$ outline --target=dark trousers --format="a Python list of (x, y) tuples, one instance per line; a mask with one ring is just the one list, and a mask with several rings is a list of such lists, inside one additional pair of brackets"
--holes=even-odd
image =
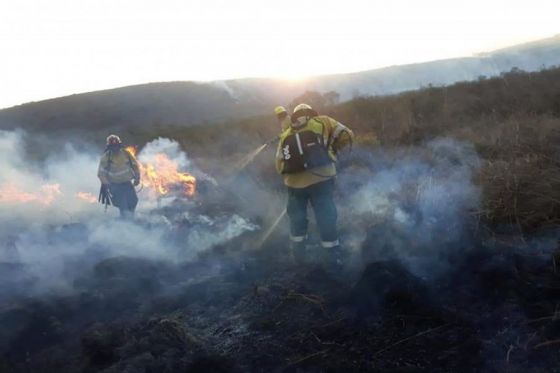
[(332, 243), (338, 240), (337, 227), (336, 229), (337, 217), (337, 210), (334, 201), (333, 193), (334, 191), (334, 178), (329, 180), (315, 184), (305, 188), (288, 188), (288, 199), (287, 212), (290, 219), (290, 228), (292, 240), (296, 242), (307, 235), (308, 224), (307, 213), (307, 205), (311, 203), (316, 219), (321, 238), (324, 243)]
[(112, 197), (112, 201), (113, 205), (119, 208), (120, 214), (123, 218), (129, 217), (133, 215), (138, 202), (138, 198), (134, 187), (131, 182), (127, 182), (123, 183), (115, 183), (110, 185), (110, 189)]

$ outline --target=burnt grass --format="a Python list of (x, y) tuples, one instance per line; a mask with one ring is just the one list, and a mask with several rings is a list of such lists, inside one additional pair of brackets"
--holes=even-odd
[[(237, 240), (189, 263), (175, 264), (128, 257), (115, 257), (102, 260), (75, 278), (73, 292), (67, 295), (21, 296), (2, 299), (0, 310), (0, 372), (330, 372), (369, 371), (428, 372), (485, 371), (542, 372), (559, 370), (560, 320), (557, 307), (560, 300), (560, 276), (555, 273), (550, 253), (538, 253), (497, 245), (464, 250), (446, 259), (453, 264), (448, 271), (428, 281), (413, 275), (399, 259), (376, 260), (338, 272), (326, 271), (320, 261), (321, 251), (313, 253), (311, 262), (297, 265), (290, 261), (286, 248), (274, 241), (259, 251), (236, 250)], [(354, 259), (356, 263), (371, 255), (373, 241), (368, 237)], [(3, 277), (19, 271), (24, 279), (23, 268), (2, 268)]]
[[(398, 229), (372, 228), (345, 272), (327, 272), (321, 264), (321, 251), (316, 249), (309, 263), (296, 265), (288, 259), (285, 237), (273, 237), (262, 250), (246, 250), (251, 237), (241, 237), (188, 263), (173, 263), (130, 257), (99, 258), (84, 268), (79, 258), (67, 265), (72, 287), (68, 293), (33, 293), (38, 280), (18, 261), (0, 263), (0, 372), (347, 372), (352, 371), (407, 372), (560, 372), (560, 269), (560, 255), (525, 242), (520, 244), (510, 232), (498, 241), (485, 236), (449, 244), (449, 250), (425, 250), (444, 257), (430, 258), (447, 268), (428, 277), (412, 273), (410, 264), (397, 255), (388, 255), (383, 241), (399, 242), (401, 252), (418, 250), (418, 245), (400, 238)], [(449, 137), (472, 143), (484, 162), (476, 183), (483, 189), (483, 202), (476, 220), (492, 230), (505, 225), (530, 234), (544, 227), (559, 226), (557, 149), (560, 111), (558, 96), (560, 68), (533, 73), (512, 72), (499, 77), (445, 87), (434, 87), (387, 97), (360, 97), (321, 111), (351, 126), (358, 136), (357, 144), (370, 150), (379, 142), (387, 147), (416, 146), (434, 138)], [(242, 159), (246, 152), (274, 136), (278, 127), (262, 125), (275, 119), (258, 117), (240, 121), (232, 134), (232, 123), (196, 127), (170, 126), (129, 127), (123, 134), (129, 142), (141, 145), (160, 136), (174, 138), (213, 175), (229, 168), (223, 154)], [(210, 190), (203, 209), (213, 215), (237, 211), (231, 189), (224, 191), (199, 184), (199, 191)], [(259, 181), (274, 189), (271, 180), (277, 180), (269, 162), (274, 156), (262, 154), (254, 171)], [(247, 191), (243, 211), (258, 205), (253, 188), (246, 188), (236, 179), (235, 192)], [(80, 136), (98, 140), (96, 126), (79, 126)], [(29, 153), (39, 160), (52, 146), (33, 144)], [(356, 190), (364, 180), (349, 177), (344, 190)], [(362, 152), (352, 161), (375, 171)], [(442, 247), (446, 245), (446, 230), (435, 230)], [(70, 230), (82, 247), (84, 232)], [(183, 232), (177, 232), (176, 240), (184, 240)], [(39, 144), (45, 137), (32, 136)], [(357, 224), (350, 215), (347, 224)], [(231, 141), (232, 136), (244, 141)]]

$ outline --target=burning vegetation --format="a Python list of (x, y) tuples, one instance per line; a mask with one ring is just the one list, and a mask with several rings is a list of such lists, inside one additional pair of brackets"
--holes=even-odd
[[(514, 73), (505, 89), (493, 90), (499, 78), (383, 98), (360, 98), (330, 109), (363, 133), (351, 156), (340, 158), (337, 197), (339, 203), (342, 239), (350, 250), (347, 266), (339, 273), (324, 271), (324, 252), (313, 235), (304, 260), (295, 265), (287, 248), (285, 221), (269, 231), (284, 206), (269, 172), (274, 155), (266, 147), (241, 175), (212, 174), (234, 182), (206, 189), (197, 170), (175, 143), (165, 139), (149, 143), (136, 155), (142, 166), (141, 213), (134, 222), (107, 219), (83, 187), (52, 177), (46, 184), (60, 187), (34, 190), (19, 187), (44, 183), (1, 184), (0, 205), (38, 203), (48, 209), (67, 196), (81, 200), (88, 217), (71, 224), (55, 224), (47, 216), (45, 229), (30, 230), (27, 225), (5, 228), (0, 245), (4, 255), (0, 265), (0, 371), (120, 372), (275, 371), (429, 371), (548, 372), (560, 366), (559, 346), (560, 258), (558, 243), (557, 183), (558, 164), (552, 149), (558, 142), (558, 104), (551, 101), (550, 109), (524, 110), (524, 99), (505, 106), (527, 76)], [(527, 79), (534, 84), (559, 80), (560, 69)], [(485, 100), (463, 100), (464, 92), (479, 91)], [(534, 136), (533, 123), (545, 123), (546, 136)], [(203, 161), (225, 168), (222, 154)], [(152, 199), (172, 202), (146, 207)], [(374, 129), (383, 145), (367, 134)], [(462, 125), (450, 126), (450, 114)], [(60, 168), (76, 170), (80, 168), (64, 163)], [(222, 140), (235, 153), (230, 138)], [(212, 130), (195, 128), (204, 136)], [(528, 114), (545, 113), (539, 120)], [(254, 149), (262, 138), (253, 138)], [(472, 102), (484, 108), (467, 107)]]
[[(196, 178), (192, 175), (186, 172), (179, 171), (179, 166), (177, 162), (171, 159), (164, 153), (156, 153), (149, 161), (145, 162), (139, 161), (141, 176), (141, 184), (143, 188), (147, 188), (151, 193), (157, 196), (165, 196), (171, 193), (175, 193), (187, 197), (191, 197), (195, 194), (196, 188)], [(136, 158), (137, 155), (137, 147), (130, 146), (125, 149)]]
[(46, 184), (41, 186), (37, 192), (29, 192), (24, 190), (24, 189), (13, 183), (8, 182), (0, 186), (0, 203), (12, 204), (29, 203), (37, 203), (46, 206), (51, 205), (62, 193), (60, 184)]
[(88, 203), (96, 203), (98, 202), (98, 198), (93, 195), (93, 194), (85, 192), (77, 192), (76, 195), (79, 199)]
[[(196, 189), (196, 178), (189, 173), (180, 171), (179, 163), (163, 152), (157, 152), (144, 162), (139, 162), (142, 183), (140, 188), (145, 191), (147, 198), (158, 198), (169, 196), (189, 198), (194, 196)], [(65, 193), (76, 203), (82, 203), (93, 204), (98, 202), (98, 197), (90, 192), (79, 190), (72, 193), (68, 187), (56, 179), (54, 182), (42, 183), (38, 188), (33, 185), (26, 187), (11, 181), (7, 181), (0, 184), (0, 205), (15, 206), (22, 204), (36, 204), (44, 208), (51, 206), (61, 199), (66, 198)], [(137, 156), (137, 148), (132, 146), (125, 149), (135, 157)]]

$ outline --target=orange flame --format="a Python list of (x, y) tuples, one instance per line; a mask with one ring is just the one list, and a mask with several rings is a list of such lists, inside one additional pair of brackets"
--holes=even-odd
[[(152, 163), (144, 164), (138, 161), (141, 174), (141, 178), (142, 186), (161, 196), (166, 195), (173, 190), (179, 189), (185, 196), (192, 197), (196, 191), (196, 178), (192, 175), (188, 173), (179, 171), (177, 162), (173, 161), (165, 153), (156, 154)], [(130, 146), (125, 149), (134, 157), (136, 157), (137, 151), (135, 147)]]
[(137, 150), (136, 146), (129, 146), (124, 149), (127, 151), (136, 159), (137, 154)]
[(97, 202), (97, 198), (93, 195), (91, 193), (85, 192), (77, 192), (76, 195), (76, 197), (88, 203), (95, 203)]
[(47, 206), (52, 204), (61, 193), (60, 188), (60, 184), (46, 184), (42, 186), (38, 192), (26, 192), (13, 183), (7, 183), (0, 186), (0, 203), (28, 203), (35, 202)]
[[(173, 191), (177, 191), (186, 196), (191, 197), (196, 193), (196, 178), (192, 175), (188, 173), (179, 171), (177, 162), (173, 161), (165, 153), (157, 153), (152, 162), (144, 164), (138, 162), (141, 174), (141, 178), (142, 186), (148, 189), (159, 196), (166, 195)], [(36, 203), (44, 206), (48, 206), (54, 203), (58, 198), (62, 196), (61, 187), (59, 183), (44, 184), (36, 191), (28, 191), (16, 184), (11, 182), (0, 184), (0, 204), (9, 204)], [(86, 192), (80, 191), (75, 194), (75, 198), (79, 199), (84, 202), (93, 204), (97, 202), (97, 198), (93, 194)], [(126, 148), (135, 158), (137, 152), (135, 147), (130, 147)]]

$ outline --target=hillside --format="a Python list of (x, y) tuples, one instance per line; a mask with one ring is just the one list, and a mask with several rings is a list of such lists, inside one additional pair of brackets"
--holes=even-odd
[[(242, 175), (231, 179), (235, 163), (278, 132), (271, 115), (208, 126), (129, 127), (123, 134), (126, 142), (141, 145), (140, 154), (155, 144), (146, 142), (161, 136), (177, 140), (194, 164), (218, 180), (218, 184), (201, 185), (193, 199), (176, 198), (161, 205), (141, 191), (143, 211), (133, 222), (114, 220), (94, 202), (84, 219), (56, 226), (50, 215), (38, 224), (11, 227), (22, 204), (7, 213), (0, 238), (11, 258), (0, 263), (0, 372), (184, 372), (317, 371), (550, 372), (559, 367), (558, 303), (560, 299), (558, 228), (560, 221), (560, 68), (531, 73), (514, 71), (495, 78), (431, 88), (384, 97), (361, 97), (321, 110), (353, 128), (358, 137), (352, 153), (339, 156), (336, 198), (339, 208), (341, 239), (351, 255), (343, 271), (324, 269), (328, 252), (319, 247), (314, 228), (303, 263), (293, 263), (287, 243), (287, 221), (268, 231), (267, 215), (284, 205), (274, 187), (281, 177), (274, 174), (272, 148), (258, 156)], [(87, 163), (58, 158), (63, 172), (53, 173), (71, 183), (88, 174), (95, 180), (97, 154)], [(18, 158), (3, 176), (25, 171), (37, 177), (25, 178), (34, 187), (44, 175)], [(89, 128), (81, 134), (103, 145), (102, 129)], [(17, 150), (4, 145), (2, 161), (13, 157)], [(79, 149), (75, 158), (81, 158), (88, 149)]]
[[(361, 157), (370, 157), (369, 153), (381, 145), (380, 160), (396, 149), (411, 149), (438, 138), (452, 138), (472, 144), (481, 158), (482, 166), (476, 179), (483, 192), (483, 207), (475, 213), (494, 226), (517, 226), (527, 231), (560, 224), (560, 160), (557, 155), (560, 144), (560, 67), (535, 73), (511, 72), (498, 77), (467, 83), (458, 83), (448, 87), (435, 87), (384, 97), (361, 97), (324, 109), (323, 113), (330, 115), (353, 128), (358, 136), (358, 150), (350, 163), (362, 164)], [(275, 136), (277, 129), (273, 117), (269, 115), (240, 121), (230, 124), (190, 128), (166, 127), (125, 134), (130, 142), (141, 144), (159, 136), (175, 138), (194, 157), (209, 165), (218, 164), (225, 168), (233, 161), (242, 158), (254, 148)], [(275, 181), (271, 164), (273, 157), (271, 149), (267, 155), (262, 155), (254, 168), (257, 175), (269, 175)], [(211, 138), (213, 148), (206, 145)]]
[(272, 79), (241, 79), (206, 83), (184, 82), (154, 83), (80, 94), (21, 105), (0, 111), (0, 129), (24, 128), (33, 131), (69, 130), (80, 133), (84, 128), (107, 129), (142, 128), (159, 125), (188, 126), (226, 121), (268, 113), (272, 107), (278, 104), (288, 104), (295, 97), (309, 90), (321, 92), (337, 91), (342, 102), (358, 95), (383, 95), (418, 89), (429, 85), (438, 86), (447, 85), (460, 81), (470, 81), (482, 76), (492, 77), (515, 68), (527, 71), (533, 71), (560, 64), (560, 35), (551, 38), (508, 48), (476, 56), (385, 68), (355, 73), (315, 77), (302, 81), (288, 82)]
[[(340, 238), (348, 256), (343, 269), (333, 270), (326, 265), (330, 252), (320, 246), (313, 218), (302, 262), (294, 262), (289, 247), (288, 221), (281, 219), (287, 193), (273, 167), (274, 145), (258, 154), (253, 151), (279, 133), (272, 113), (208, 125), (191, 126), (164, 120), (152, 106), (141, 106), (138, 101), (160, 99), (145, 92), (140, 98), (128, 93), (127, 111), (146, 126), (81, 102), (84, 96), (73, 96), (76, 119), (71, 126), (57, 127), (60, 113), (52, 108), (52, 122), (27, 134), (27, 149), (22, 148), (18, 133), (1, 132), (2, 179), (22, 185), (23, 198), (10, 201), (14, 188), (4, 188), (0, 232), (0, 372), (337, 372), (341, 371), (444, 372), (551, 372), (559, 366), (560, 247), (558, 243), (560, 220), (560, 67), (529, 73), (517, 69), (494, 77), (376, 97), (358, 97), (335, 105), (317, 92), (306, 96), (315, 107), (352, 128), (358, 137), (352, 151), (339, 154), (335, 199), (338, 207)], [(134, 221), (114, 219), (115, 209), (76, 199), (79, 191), (98, 192), (97, 163), (109, 125), (128, 143), (138, 145), (138, 155), (169, 155), (183, 170), (199, 177), (195, 195), (186, 195), (174, 187), (168, 195), (152, 194), (148, 182), (139, 189), (140, 206)], [(239, 109), (238, 103), (206, 86), (188, 86)], [(37, 203), (33, 198), (57, 184), (52, 205)], [(177, 119), (188, 106), (157, 101)], [(203, 105), (188, 109), (219, 115)], [(109, 118), (107, 123), (93, 120), (88, 116)], [(248, 164), (241, 172), (235, 165)], [(248, 154), (257, 154), (251, 163)]]
[[(380, 143), (386, 152), (396, 148), (416, 147), (437, 138), (452, 138), (472, 144), (481, 158), (482, 166), (477, 177), (483, 192), (484, 203), (477, 215), (494, 225), (517, 226), (525, 230), (539, 229), (543, 226), (552, 226), (560, 222), (560, 165), (558, 155), (560, 140), (560, 67), (532, 73), (516, 71), (493, 78), (455, 84), (447, 87), (434, 87), (383, 97), (359, 97), (343, 103), (323, 108), (321, 112), (330, 115), (353, 128), (358, 136), (359, 146), (372, 151)], [(140, 127), (128, 122), (121, 129), (111, 128), (119, 133), (127, 144), (143, 145), (159, 136), (177, 140), (190, 157), (205, 171), (220, 176), (234, 172), (234, 167), (256, 148), (277, 135), (278, 128), (274, 117), (269, 114), (212, 125), (186, 127), (181, 125), (163, 124)], [(53, 136), (36, 131), (28, 138), (28, 154), (34, 159), (42, 159), (61, 144), (53, 144)], [(279, 181), (272, 166), (273, 147), (269, 147), (256, 161), (253, 168), (254, 174), (275, 189)], [(101, 151), (108, 129), (103, 127), (87, 127), (75, 126), (73, 139), (65, 136), (66, 141), (76, 141), (94, 144)], [(361, 153), (356, 153), (356, 162), (360, 164)]]

